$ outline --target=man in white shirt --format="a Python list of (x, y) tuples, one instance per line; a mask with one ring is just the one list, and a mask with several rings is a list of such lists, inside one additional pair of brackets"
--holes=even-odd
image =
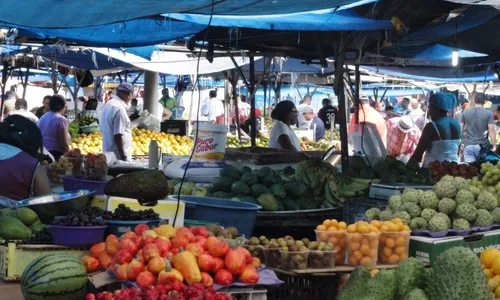
[(233, 107), (232, 111), (231, 116), (233, 120), (234, 124), (236, 124), (236, 117), (239, 117), (240, 121), (240, 124), (243, 124), (250, 116), (251, 112), (251, 108), (250, 104), (247, 103), (242, 101), (241, 97), (238, 95), (235, 100), (236, 101), (238, 102), (238, 114), (236, 111), (236, 106)]
[(201, 109), (201, 114), (208, 117), (208, 121), (212, 123), (220, 124), (224, 124), (224, 106), (221, 100), (217, 99), (217, 93), (215, 90), (211, 90), (209, 93), (210, 100), (205, 101)]
[(305, 129), (309, 128), (310, 122), (310, 121), (305, 120), (304, 116), (303, 115), (304, 111), (311, 105), (311, 98), (309, 95), (305, 95), (302, 102), (301, 103), (297, 108), (298, 114), (298, 127), (304, 129)]
[(411, 108), (409, 113), (408, 114), (412, 119), (414, 123), (423, 115), (424, 115), (424, 111), (421, 109), (420, 104), (417, 99), (413, 98), (410, 101)]
[(133, 98), (134, 86), (130, 83), (123, 82), (119, 85), (116, 91), (116, 95), (104, 105), (99, 114), (99, 123), (103, 140), (103, 152), (113, 152), (116, 156), (118, 160), (129, 161), (131, 160), (132, 141), (131, 124), (127, 111)]
[(8, 113), (9, 117), (11, 115), (20, 115), (30, 120), (35, 123), (39, 120), (37, 116), (29, 111), (27, 111), (27, 109), (28, 105), (26, 100), (24, 99), (17, 99), (15, 102), (15, 110)]

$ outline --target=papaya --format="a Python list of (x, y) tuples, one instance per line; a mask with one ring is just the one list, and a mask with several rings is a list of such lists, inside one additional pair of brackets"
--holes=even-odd
[(245, 196), (240, 198), (241, 201), (255, 204), (258, 204), (257, 200), (254, 197), (250, 196)]
[(216, 191), (222, 191), (229, 192), (231, 188), (231, 186), (234, 181), (234, 180), (228, 177), (217, 177), (213, 179), (211, 183), (213, 187)]
[(239, 171), (244, 175), (246, 173), (251, 173), (252, 171), (253, 170), (249, 167), (247, 166), (244, 166), (240, 167)]
[(280, 184), (272, 184), (270, 188), (270, 192), (275, 196), (279, 198), (283, 198), (286, 196), (286, 192), (284, 187)]
[(219, 171), (219, 176), (222, 177), (226, 177), (230, 178), (234, 180), (238, 180), (241, 178), (242, 174), (239, 170), (233, 167), (229, 166), (229, 167), (224, 168)]
[(258, 183), (259, 181), (257, 175), (250, 172), (246, 173), (245, 173), (241, 176), (240, 181), (245, 183), (249, 186), (251, 186)]
[(0, 237), (7, 240), (25, 240), (31, 238), (32, 234), (31, 230), (27, 227), (19, 220), (13, 217), (6, 216), (4, 217), (0, 217)]
[(233, 194), (221, 191), (218, 191), (212, 194), (214, 195), (211, 195), (215, 198), (226, 199), (230, 199), (234, 197), (234, 195)]
[(26, 207), (20, 207), (22, 208), (18, 208), (15, 212), (15, 217), (28, 227), (35, 223), (38, 219), (38, 215), (31, 209)]
[(271, 211), (276, 211), (280, 208), (280, 204), (271, 193), (263, 193), (258, 197), (257, 201), (259, 205), (264, 209), (262, 210)]
[(0, 217), (7, 216), (15, 217), (16, 213), (17, 212), (13, 209), (9, 208), (4, 208), (0, 210)]
[(258, 198), (261, 194), (268, 193), (269, 193), (269, 190), (265, 185), (261, 184), (256, 184), (251, 187), (251, 193), (253, 197)]
[(266, 187), (270, 187), (274, 184), (280, 184), (282, 181), (281, 177), (273, 173), (261, 178), (260, 182), (266, 186)]
[(300, 210), (300, 206), (293, 201), (288, 199), (284, 199), (283, 202), (285, 212), (286, 211), (291, 211)]
[(249, 186), (245, 183), (241, 181), (235, 181), (231, 186), (231, 191), (237, 194), (240, 194), (249, 195), (251, 191)]
[(269, 167), (263, 167), (257, 170), (257, 176), (261, 178), (263, 178), (269, 175), (274, 175), (274, 171)]
[(34, 233), (38, 232), (40, 231), (47, 227), (48, 226), (42, 223), (36, 223), (32, 225), (31, 224), (30, 228), (33, 234)]

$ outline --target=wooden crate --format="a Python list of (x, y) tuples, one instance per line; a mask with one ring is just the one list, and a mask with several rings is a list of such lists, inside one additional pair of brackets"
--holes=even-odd
[(0, 244), (0, 278), (7, 281), (19, 281), (23, 272), (29, 263), (40, 256), (57, 253), (63, 253), (72, 255), (78, 258), (84, 255), (88, 254), (88, 249), (54, 245), (24, 245), (13, 242), (4, 242)]

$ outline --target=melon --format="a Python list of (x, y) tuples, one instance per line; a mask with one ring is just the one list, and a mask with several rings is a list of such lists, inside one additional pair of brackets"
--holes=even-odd
[(27, 266), (22, 275), (21, 280), (21, 289), (25, 300), (63, 300), (68, 299), (75, 300), (84, 299), (87, 291), (87, 273), (85, 268), (76, 257), (66, 254), (49, 254), (35, 259)]

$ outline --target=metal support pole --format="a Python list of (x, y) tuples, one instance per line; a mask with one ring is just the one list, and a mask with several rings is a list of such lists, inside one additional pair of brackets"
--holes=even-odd
[(154, 116), (158, 116), (160, 112), (158, 112), (158, 105), (157, 101), (158, 97), (157, 93), (159, 80), (159, 73), (149, 71), (145, 71), (144, 76), (144, 109)]
[(360, 84), (361, 86), (360, 77), (359, 64), (356, 64), (355, 67), (355, 90), (356, 92), (354, 96), (357, 97), (356, 106), (355, 123), (358, 124), (359, 124), (359, 119), (360, 103), (359, 98), (360, 100)]
[(254, 147), (256, 146), (256, 124), (255, 103), (255, 64), (254, 57), (252, 54), (250, 57), (250, 63), (249, 68), (250, 74), (249, 78), (250, 78), (249, 86), (250, 85), (250, 94), (251, 114), (251, 146)]
[(24, 77), (24, 81), (22, 82), (23, 88), (22, 100), (23, 98), (24, 100), (26, 96), (26, 92), (29, 76), (30, 68), (27, 68), (27, 69), (26, 73)]
[(337, 94), (339, 105), (339, 116), (340, 132), (341, 148), (342, 170), (344, 173), (347, 170), (349, 162), (348, 143), (347, 116), (347, 105), (344, 90), (344, 85), (343, 74), (344, 68), (343, 66), (345, 58), (345, 51), (343, 51), (344, 47), (343, 35), (341, 32), (339, 42), (335, 44), (337, 44), (335, 66), (335, 75), (334, 90)]
[(6, 62), (3, 63), (2, 76), (2, 90), (1, 88), (2, 93), (1, 97), (0, 114), (0, 120), (3, 121), (4, 104), (6, 95), (5, 94), (6, 84), (8, 77), (8, 63)]

